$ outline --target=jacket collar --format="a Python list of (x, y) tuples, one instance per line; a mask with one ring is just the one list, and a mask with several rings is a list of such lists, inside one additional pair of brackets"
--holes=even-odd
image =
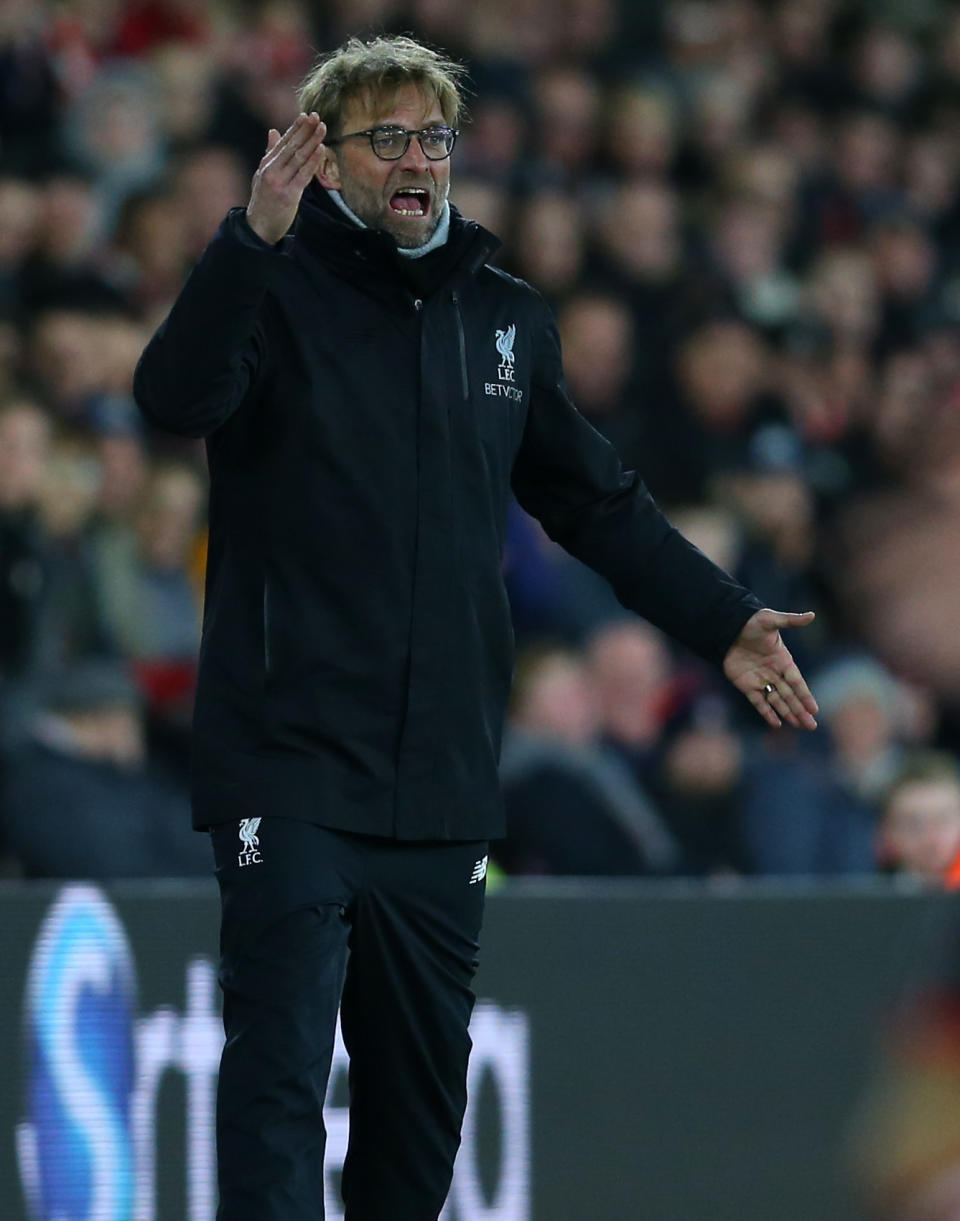
[(302, 198), (295, 229), (294, 252), (304, 251), (322, 263), (333, 273), (381, 296), (399, 288), (425, 296), (475, 275), (500, 246), (499, 240), (475, 222), (464, 218), (451, 205), (449, 238), (446, 243), (418, 259), (405, 259), (399, 254), (394, 238), (385, 231), (359, 227), (353, 223), (315, 180), (309, 185)]

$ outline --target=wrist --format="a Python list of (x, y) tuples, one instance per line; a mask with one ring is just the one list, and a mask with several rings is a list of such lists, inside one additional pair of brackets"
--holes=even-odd
[(285, 235), (285, 231), (277, 235), (265, 225), (263, 221), (254, 214), (247, 208), (243, 216), (244, 222), (253, 235), (266, 245), (275, 246)]

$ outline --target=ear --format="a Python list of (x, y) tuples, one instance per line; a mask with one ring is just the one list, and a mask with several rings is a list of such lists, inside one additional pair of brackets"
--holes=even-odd
[(340, 169), (336, 154), (332, 149), (325, 146), (319, 167), (315, 172), (315, 176), (320, 185), (329, 190), (339, 190), (341, 184)]

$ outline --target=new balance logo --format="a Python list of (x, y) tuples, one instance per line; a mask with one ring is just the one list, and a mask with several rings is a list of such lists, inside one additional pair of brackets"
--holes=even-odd
[(476, 884), (484, 880), (487, 874), (488, 856), (486, 855), (475, 863), (469, 880), (470, 884)]
[(239, 837), (242, 843), (242, 850), (238, 856), (238, 862), (241, 867), (261, 863), (263, 859), (259, 851), (259, 838), (257, 834), (261, 819), (257, 817), (244, 819), (239, 822)]

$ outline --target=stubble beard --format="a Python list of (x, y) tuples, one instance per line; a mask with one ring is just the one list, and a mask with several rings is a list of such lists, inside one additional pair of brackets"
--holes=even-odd
[(449, 186), (442, 188), (433, 182), (428, 188), (430, 199), (430, 211), (425, 219), (427, 223), (420, 229), (390, 210), (389, 203), (384, 203), (382, 196), (372, 190), (351, 182), (341, 181), (341, 196), (352, 212), (369, 228), (386, 231), (393, 237), (400, 249), (415, 249), (427, 243), (434, 235), (440, 222), (449, 192)]

